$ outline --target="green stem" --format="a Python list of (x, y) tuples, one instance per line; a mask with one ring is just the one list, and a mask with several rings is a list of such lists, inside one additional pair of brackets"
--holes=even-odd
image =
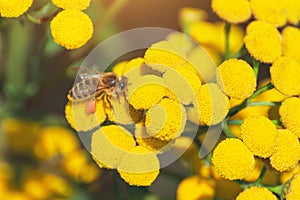
[(284, 185), (279, 185), (277, 186), (265, 186), (265, 187), (274, 193), (280, 196), (281, 198), (283, 195), (283, 189)]
[[(228, 124), (235, 125), (239, 125), (243, 124), (243, 120), (228, 120)], [(280, 125), (282, 125), (280, 120), (276, 119), (275, 120), (271, 120), (274, 125), (282, 126)]]
[(31, 41), (32, 31), (32, 27), (27, 23), (22, 25), (18, 22), (20, 21), (16, 21), (11, 23), (7, 37), (7, 60), (5, 68), (6, 69), (4, 89), (7, 98), (8, 108), (10, 111), (17, 112), (23, 108), (27, 98), (25, 92), (27, 80), (26, 68), (28, 63), (27, 64), (27, 59), (30, 52)]
[(247, 105), (250, 106), (280, 106), (281, 104), (281, 102), (251, 102)]
[(228, 138), (236, 138), (236, 136), (234, 136), (232, 132), (230, 130), (227, 124), (227, 120), (224, 120), (223, 125), (223, 131), (226, 135)]
[(274, 86), (270, 81), (270, 83), (259, 89), (255, 92), (250, 97), (246, 99), (239, 105), (234, 107), (229, 111), (228, 116), (229, 117), (230, 117), (236, 114), (237, 112), (246, 107), (250, 104), (252, 100), (262, 93), (270, 89), (274, 88)]
[(230, 23), (226, 23), (225, 26), (225, 60), (231, 59), (229, 58), (231, 57), (230, 52), (229, 37), (231, 26), (231, 24)]
[(263, 166), (262, 170), (258, 178), (255, 182), (254, 184), (258, 184), (257, 185), (261, 184), (261, 182), (267, 170), (267, 167), (265, 166)]
[(256, 78), (258, 77), (259, 70), (260, 64), (260, 62), (255, 60), (255, 59), (252, 58), (253, 68)]
[(233, 125), (241, 125), (243, 122), (243, 120), (228, 120), (228, 124)]

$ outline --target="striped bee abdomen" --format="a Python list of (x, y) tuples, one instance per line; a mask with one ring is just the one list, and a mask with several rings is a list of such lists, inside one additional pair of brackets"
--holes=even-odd
[(79, 82), (75, 84), (73, 88), (69, 91), (71, 98), (75, 101), (83, 101), (94, 97), (98, 84), (98, 78), (93, 78), (89, 79), (86, 79)]

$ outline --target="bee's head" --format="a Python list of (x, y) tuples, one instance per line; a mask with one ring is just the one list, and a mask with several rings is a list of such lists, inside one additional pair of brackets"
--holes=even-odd
[(124, 76), (121, 76), (118, 83), (118, 87), (121, 92), (126, 90), (128, 83), (128, 78)]

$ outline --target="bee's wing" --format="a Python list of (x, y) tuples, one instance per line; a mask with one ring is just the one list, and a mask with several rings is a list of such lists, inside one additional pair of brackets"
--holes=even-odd
[(79, 80), (84, 80), (92, 78), (99, 78), (103, 73), (93, 68), (87, 67), (74, 67), (76, 66), (72, 67), (77, 73), (77, 78), (81, 79)]

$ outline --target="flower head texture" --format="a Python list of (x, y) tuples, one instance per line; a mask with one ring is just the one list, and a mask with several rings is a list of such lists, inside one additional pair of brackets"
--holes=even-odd
[(300, 32), (299, 28), (294, 27), (290, 26), (288, 26), (284, 28), (282, 32), (282, 37), (283, 55), (285, 56), (293, 58), (300, 62), (299, 48), (300, 44)]
[(129, 151), (122, 159), (121, 163), (119, 164), (117, 169), (122, 179), (126, 181), (129, 185), (138, 186), (150, 186), (156, 179), (159, 173), (160, 166), (159, 161), (155, 153), (152, 152), (141, 146), (137, 146)]
[(210, 81), (215, 75), (216, 64), (214, 62), (211, 57), (212, 55), (207, 52), (207, 47), (206, 49), (200, 45), (195, 47), (187, 54), (187, 58), (188, 62), (185, 63), (181, 69), (186, 70), (190, 70), (194, 72), (198, 76), (202, 83), (204, 83)]
[(235, 180), (244, 178), (253, 170), (255, 162), (254, 156), (243, 143), (240, 139), (227, 139), (218, 144), (218, 145), (213, 152), (212, 162), (218, 174), (224, 178), (230, 180)]
[(90, 40), (93, 34), (93, 24), (89, 16), (82, 12), (77, 10), (64, 10), (57, 14), (51, 22), (50, 27), (52, 36), (55, 42), (69, 50), (79, 48), (85, 44)]
[(18, 17), (25, 13), (31, 6), (33, 2), (33, 0), (21, 0), (23, 1), (15, 0), (0, 0), (0, 16), (2, 17), (6, 17), (11, 18)]
[(161, 140), (165, 140), (169, 141), (180, 136), (184, 129), (186, 122), (187, 116), (184, 107), (178, 102), (165, 98), (157, 104), (149, 109), (146, 114), (145, 124), (147, 133), (152, 136)]
[(218, 84), (224, 93), (231, 97), (238, 99), (244, 99), (250, 96), (255, 91), (256, 87), (256, 78), (253, 70), (250, 65), (246, 62), (242, 60), (238, 59), (229, 59), (231, 60), (224, 61), (217, 69), (217, 80)]
[(178, 186), (177, 191), (177, 200), (195, 200), (199, 199), (212, 200), (214, 196), (215, 192), (214, 189), (214, 184), (204, 179), (197, 175), (193, 175), (195, 176), (188, 177), (181, 181)]
[(75, 1), (71, 0), (52, 0), (53, 4), (60, 8), (65, 9), (83, 10), (84, 10), (88, 7), (89, 7), (91, 0), (79, 0)]
[(278, 31), (272, 24), (262, 21), (252, 21), (247, 27), (246, 31), (246, 35), (244, 39), (245, 45), (250, 54), (257, 60), (258, 60), (265, 63), (271, 63), (273, 62), (281, 56), (282, 52), (280, 33)]
[(202, 86), (197, 94), (197, 104), (195, 105), (196, 111), (195, 115), (199, 116), (200, 124), (209, 125), (214, 125), (220, 123), (226, 116), (229, 110), (230, 106), (229, 100), (227, 96), (220, 90), (217, 84), (211, 83), (207, 83), (209, 84), (202, 85)]
[(284, 7), (288, 22), (289, 22), (294, 25), (298, 25), (300, 18), (300, 12), (299, 14), (300, 6), (300, 2), (297, 0), (279, 0), (279, 1), (282, 5)]
[(252, 187), (248, 189), (247, 189), (241, 193), (237, 196), (236, 200), (254, 200), (252, 199), (259, 200), (277, 200), (277, 197), (271, 192), (266, 188)]
[(296, 166), (300, 159), (300, 145), (297, 136), (287, 129), (279, 129), (278, 132), (278, 136), (276, 141), (276, 145), (275, 152), (270, 158), (270, 162), (273, 168), (274, 168), (278, 171), (282, 172), (283, 171), (287, 171), (292, 169)]
[(214, 12), (221, 18), (231, 23), (239, 23), (247, 21), (251, 16), (251, 11), (249, 3), (247, 0), (212, 0), (212, 1), (211, 5)]
[(71, 127), (75, 129), (77, 131), (88, 131), (96, 127), (106, 120), (106, 114), (104, 110), (104, 105), (102, 100), (98, 100), (97, 102), (96, 100), (96, 108), (95, 113), (89, 115), (86, 111), (87, 102), (76, 103), (68, 102), (65, 107), (65, 116), (67, 120)]
[(109, 168), (113, 169), (117, 167), (120, 163), (123, 156), (127, 154), (129, 150), (130, 150), (136, 146), (136, 142), (130, 132), (124, 128), (120, 126), (114, 125), (110, 125), (108, 126), (103, 126), (98, 130), (94, 132), (92, 136), (91, 147), (91, 153), (100, 166), (101, 167)]
[(283, 101), (280, 107), (279, 112), (281, 121), (285, 127), (295, 134), (299, 139), (300, 137), (300, 99), (295, 97), (291, 97)]
[(297, 173), (292, 179), (290, 184), (289, 189), (286, 195), (286, 200), (296, 200), (300, 199), (300, 173)]
[(299, 80), (300, 72), (300, 63), (293, 59), (288, 57), (281, 57), (280, 59), (276, 60), (270, 68), (270, 72), (271, 80), (275, 87), (277, 89), (282, 93), (286, 95), (287, 96), (299, 95), (300, 93), (300, 78)]
[(136, 123), (135, 128), (135, 133), (134, 131), (135, 138), (137, 142), (140, 146), (144, 147), (153, 152), (160, 153), (162, 153), (171, 148), (172, 140), (171, 141), (165, 140), (161, 140), (152, 136), (148, 136), (150, 135), (146, 132), (146, 127), (143, 121), (138, 123)]
[(195, 72), (191, 70), (184, 68), (180, 68), (176, 70), (171, 69), (164, 73), (163, 78), (164, 82), (169, 90), (174, 93), (179, 102), (185, 105), (191, 104), (191, 103), (195, 101), (196, 97), (196, 94), (199, 90), (201, 86), (201, 82), (199, 78)]
[(279, 27), (285, 25), (287, 21), (287, 16), (286, 11), (280, 0), (271, 0), (273, 1), (265, 0), (250, 0), (250, 4), (254, 17), (258, 20), (264, 21), (268, 22), (277, 27)]
[(243, 124), (241, 126), (241, 137), (244, 143), (254, 155), (264, 158), (266, 158), (270, 156), (274, 153), (275, 150), (276, 140), (278, 132), (275, 125), (267, 118), (263, 116), (253, 116), (244, 120)]
[(130, 104), (131, 105), (136, 109), (148, 109), (159, 102), (164, 96), (165, 95), (167, 90), (165, 86), (164, 87), (164, 83), (163, 79), (157, 76), (153, 75), (145, 75), (147, 76), (142, 76), (136, 77), (132, 82), (129, 78), (130, 83), (128, 86), (128, 91), (126, 94), (128, 100)]
[(151, 66), (152, 68), (161, 72), (165, 72), (166, 71), (170, 68), (177, 68), (182, 66), (186, 61), (186, 56), (184, 52), (179, 48), (176, 47), (173, 43), (166, 41), (160, 41), (160, 42), (153, 44), (150, 48), (149, 47), (145, 53), (144, 57), (145, 59), (145, 63)]
[(112, 72), (116, 73), (118, 76), (122, 76), (123, 75), (123, 71), (128, 62), (129, 61), (123, 61), (118, 63), (112, 67)]
[(143, 112), (142, 110), (135, 110), (127, 101), (125, 97), (126, 96), (122, 94), (117, 98), (110, 98), (109, 102), (105, 101), (104, 102), (105, 112), (107, 115), (109, 120), (118, 124), (126, 125), (135, 123), (141, 119)]

